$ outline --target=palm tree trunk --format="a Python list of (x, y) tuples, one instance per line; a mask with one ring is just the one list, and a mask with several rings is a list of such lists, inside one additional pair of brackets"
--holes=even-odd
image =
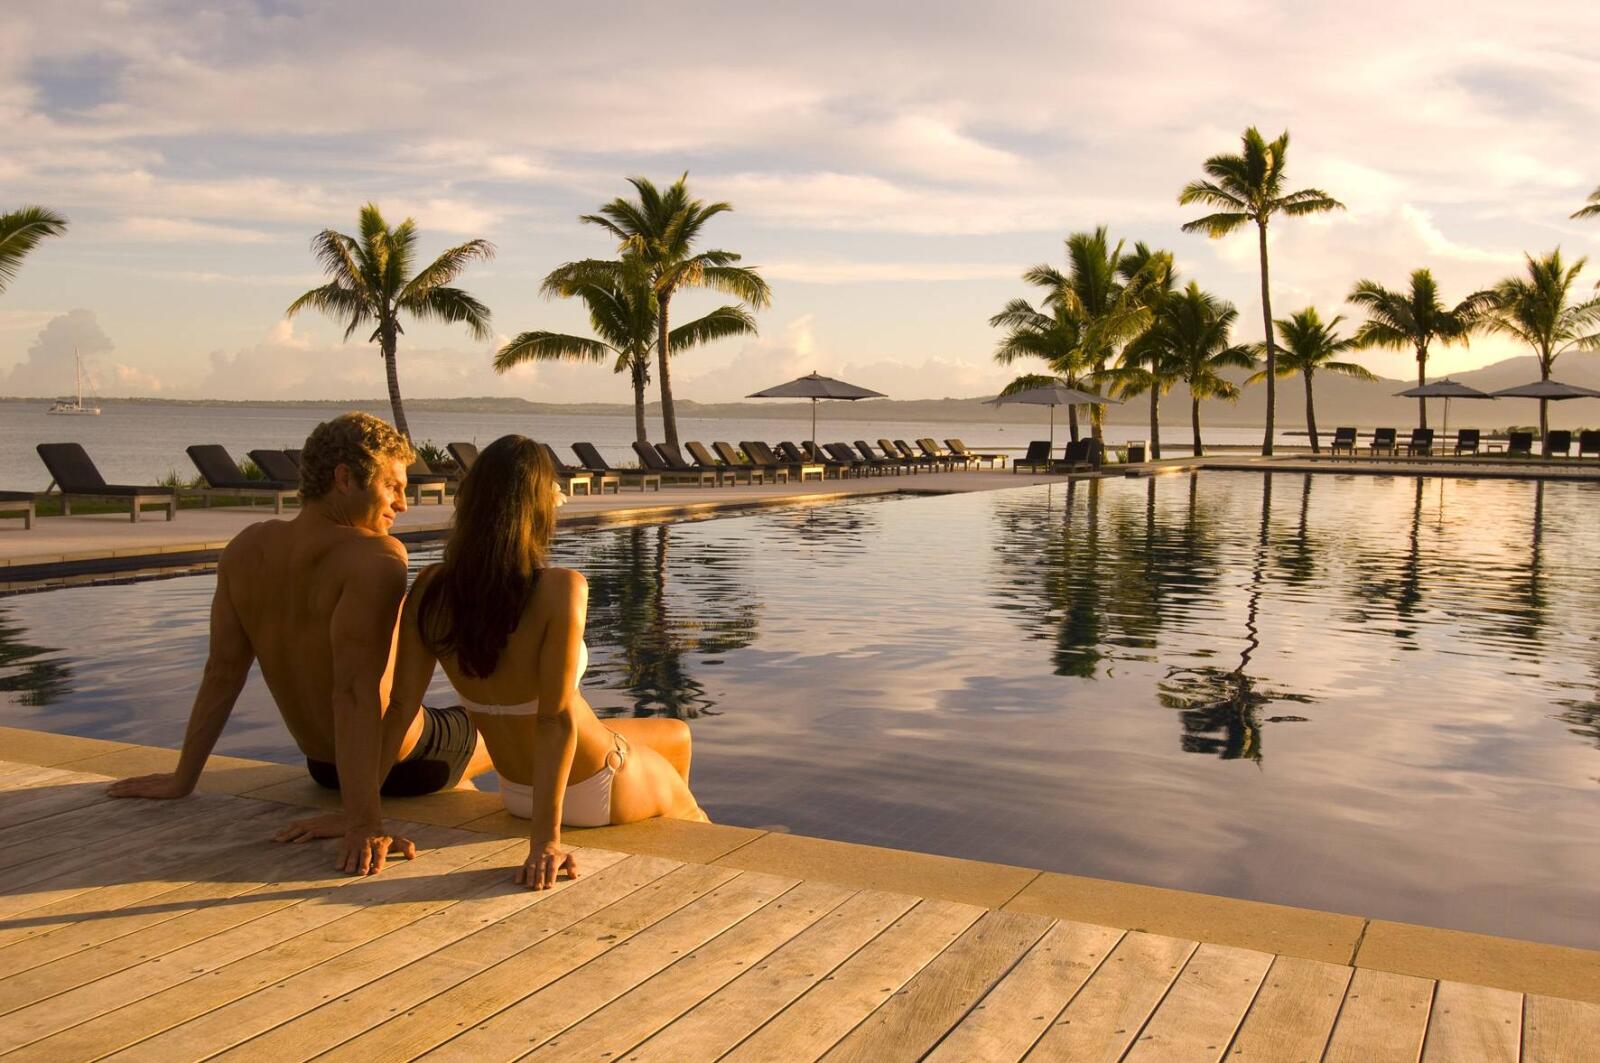
[(1320, 454), (1318, 431), (1315, 416), (1313, 398), (1313, 373), (1308, 369), (1304, 374), (1305, 390), (1306, 394), (1305, 401), (1307, 427), (1313, 454)]
[[(1076, 405), (1068, 404), (1068, 411), (1069, 437), (1072, 442), (1078, 442), (1080, 432)], [(1077, 386), (1069, 378), (1068, 386)]]
[(665, 442), (674, 447), (678, 447), (678, 438), (669, 373), (669, 323), (668, 314), (670, 295), (659, 296), (658, 333), (658, 361), (659, 381), (662, 403), (662, 416)]
[(397, 374), (397, 333), (390, 327), (384, 329), (380, 335), (380, 345), (385, 364), (387, 386), (395, 428), (410, 442), (411, 436), (405, 414)]
[(1204, 455), (1200, 421), (1200, 400), (1191, 393), (1192, 448), (1194, 457), (1200, 457)]
[(1273, 322), (1270, 303), (1267, 231), (1265, 218), (1258, 222), (1258, 236), (1261, 294), (1264, 324), (1266, 357), (1265, 374), (1267, 389), (1265, 420), (1265, 431), (1262, 450), (1262, 456), (1272, 456), (1275, 426), (1275, 407), (1276, 351)]
[[(1103, 443), (1103, 427), (1104, 409), (1098, 404), (1091, 404), (1089, 408), (1092, 438), (1098, 443)], [(1105, 369), (1105, 362), (1102, 360), (1095, 363), (1094, 367), (1096, 379), (1099, 380)]]
[(1159, 407), (1160, 387), (1152, 382), (1151, 391), (1150, 426), (1150, 456), (1152, 460), (1159, 460), (1161, 456)]
[[(1541, 454), (1545, 457), (1549, 457), (1548, 426), (1548, 399), (1540, 398), (1539, 403), (1539, 429), (1541, 441)], [(1540, 363), (1541, 381), (1549, 381), (1551, 373), (1553, 359), (1547, 354), (1540, 354)]]
[[(1426, 374), (1425, 370), (1427, 357), (1427, 349), (1425, 345), (1417, 345), (1418, 383), (1419, 388), (1426, 384)], [(1419, 396), (1419, 427), (1427, 428), (1427, 416), (1426, 399)]]
[(645, 401), (646, 377), (644, 366), (635, 361), (630, 367), (634, 396), (634, 406), (636, 430), (636, 440), (641, 443), (649, 444), (645, 416)]

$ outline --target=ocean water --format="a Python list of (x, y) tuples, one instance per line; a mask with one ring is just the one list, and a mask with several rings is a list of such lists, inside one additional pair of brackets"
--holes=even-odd
[[(555, 562), (584, 571), (591, 587), (585, 694), (603, 715), (674, 715), (691, 721), (696, 795), (721, 822), (1581, 946), (1600, 948), (1600, 535), (1597, 485), (1315, 474), (1213, 472), (1047, 485), (948, 497), (867, 500), (688, 523), (576, 530), (558, 537)], [(205, 654), (206, 609), (216, 581), (205, 575), (0, 597), (0, 723), (176, 747)], [(259, 679), (249, 682), (219, 751), (296, 763), (297, 756)], [(417, 547), (417, 566), (438, 555)]]
[[(194, 443), (221, 443), (240, 461), (249, 449), (297, 447), (315, 425), (340, 411), (329, 406), (211, 406), (200, 404), (104, 405), (101, 417), (48, 416), (45, 401), (0, 401), (0, 490), (44, 489), (50, 479), (33, 448), (40, 442), (75, 441), (82, 443), (110, 482), (145, 483), (174, 471), (187, 478), (196, 475), (184, 449)], [(563, 457), (572, 458), (567, 446), (576, 441), (593, 441), (611, 463), (635, 465), (633, 416), (541, 415), (407, 410), (414, 439), (438, 442), (467, 441), (482, 445), (507, 433), (520, 433), (552, 443)], [(973, 448), (1025, 448), (1030, 440), (1048, 437), (1048, 410), (1039, 407), (1037, 424), (829, 421), (825, 403), (819, 412), (818, 433), (826, 441), (888, 438), (957, 437)], [(811, 437), (810, 420), (776, 417), (769, 419), (679, 419), (680, 437), (685, 440), (799, 440)], [(1259, 445), (1261, 430), (1250, 428), (1207, 428), (1206, 441), (1219, 445)], [(1187, 454), (1188, 426), (1166, 426), (1164, 437), (1170, 455)], [(1108, 425), (1105, 438), (1112, 443), (1147, 438), (1147, 430), (1136, 425)], [(1059, 445), (1068, 438), (1064, 415), (1058, 411), (1055, 437)], [(658, 419), (650, 420), (651, 439), (662, 439)], [(385, 405), (361, 408), (387, 418)], [(1285, 435), (1284, 444), (1298, 442)]]

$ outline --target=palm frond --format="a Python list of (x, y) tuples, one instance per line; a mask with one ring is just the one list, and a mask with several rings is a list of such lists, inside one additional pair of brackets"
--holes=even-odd
[(1024, 374), (1018, 376), (1006, 385), (1000, 392), (1000, 396), (1006, 396), (1040, 387), (1045, 387), (1065, 383), (1062, 379), (1055, 376), (1040, 374)]
[(1238, 212), (1223, 212), (1211, 214), (1184, 224), (1180, 228), (1185, 232), (1203, 232), (1214, 239), (1229, 235), (1253, 220), (1250, 214)]
[(596, 339), (536, 330), (521, 333), (501, 347), (494, 357), (493, 366), (497, 373), (503, 373), (515, 366), (529, 362), (566, 360), (603, 363), (621, 352)]
[(416, 298), (430, 289), (451, 283), (473, 262), (491, 260), (495, 253), (494, 245), (485, 239), (474, 239), (444, 251), (431, 263), (412, 277), (399, 292), (399, 300), (404, 301)]
[(421, 320), (452, 324), (461, 323), (466, 325), (471, 336), (478, 341), (490, 340), (494, 336), (490, 324), (490, 312), (486, 305), (462, 289), (448, 286), (440, 286), (428, 290), (417, 298), (406, 302), (400, 306)]
[(0, 293), (18, 275), (22, 259), (46, 238), (61, 236), (65, 233), (68, 223), (65, 217), (45, 207), (34, 205), (28, 205), (0, 216)]
[(767, 307), (771, 304), (771, 289), (754, 267), (734, 266), (704, 266), (699, 272), (695, 287), (703, 287), (739, 298), (752, 307), (759, 309)]
[(308, 291), (293, 301), (284, 312), (285, 319), (294, 317), (303, 310), (315, 310), (336, 318), (348, 318), (344, 339), (348, 340), (361, 325), (375, 318), (374, 308), (364, 293), (337, 282), (333, 282), (321, 287)]
[(758, 334), (757, 324), (753, 316), (743, 307), (735, 305), (725, 305), (691, 321), (670, 330), (669, 337), (670, 349), (676, 351), (706, 344), (729, 337)]
[(1572, 219), (1584, 219), (1600, 217), (1600, 187), (1597, 187), (1588, 197), (1586, 205), (1571, 215)]

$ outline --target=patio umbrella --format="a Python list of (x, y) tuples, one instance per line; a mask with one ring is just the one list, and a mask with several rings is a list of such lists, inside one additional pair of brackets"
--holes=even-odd
[(791, 381), (746, 396), (753, 398), (801, 398), (810, 399), (812, 403), (812, 442), (817, 441), (816, 426), (816, 405), (819, 399), (854, 400), (886, 396), (882, 393), (823, 376), (814, 372)]
[(1442, 398), (1444, 402), (1444, 414), (1442, 430), (1442, 436), (1448, 436), (1448, 425), (1449, 403), (1452, 398), (1475, 399), (1492, 399), (1496, 396), (1448, 378), (1444, 378), (1433, 382), (1406, 389), (1395, 394), (1400, 397), (1427, 399), (1428, 398)]
[(1600, 391), (1576, 385), (1568, 384), (1553, 380), (1539, 380), (1527, 384), (1506, 388), (1493, 393), (1493, 397), (1537, 398), (1541, 405), (1541, 434), (1545, 434), (1541, 444), (1541, 451), (1548, 455), (1548, 435), (1544, 433), (1546, 418), (1544, 414), (1544, 404), (1549, 401), (1561, 401), (1571, 399), (1600, 397)]
[(999, 396), (991, 400), (987, 400), (987, 404), (996, 405), (1015, 403), (1039, 405), (1050, 406), (1050, 446), (1053, 451), (1053, 425), (1054, 407), (1062, 405), (1098, 404), (1120, 404), (1120, 401), (1060, 383), (1054, 383)]

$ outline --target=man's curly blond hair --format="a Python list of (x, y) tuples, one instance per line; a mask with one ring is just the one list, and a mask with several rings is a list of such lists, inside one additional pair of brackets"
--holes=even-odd
[(336, 467), (341, 464), (347, 465), (357, 482), (363, 486), (370, 482), (380, 463), (399, 459), (408, 465), (415, 460), (416, 454), (409, 442), (390, 424), (372, 415), (352, 411), (319, 424), (306, 439), (302, 453), (300, 497), (308, 501), (321, 499), (332, 490)]

